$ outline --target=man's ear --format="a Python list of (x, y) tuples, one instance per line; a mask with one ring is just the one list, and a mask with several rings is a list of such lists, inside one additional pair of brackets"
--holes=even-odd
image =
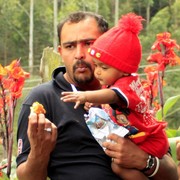
[(59, 45), (58, 47), (58, 51), (60, 54), (61, 56), (61, 46)]
[[(60, 45), (58, 47), (58, 51), (61, 57), (62, 57), (62, 49)], [(64, 60), (62, 59), (61, 60), (64, 64)]]

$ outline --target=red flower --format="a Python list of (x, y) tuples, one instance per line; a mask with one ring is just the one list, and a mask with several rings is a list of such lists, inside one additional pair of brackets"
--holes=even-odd
[(7, 72), (2, 66), (0, 63), (0, 82), (3, 76), (6, 76)]
[(142, 83), (145, 90), (147, 102), (148, 100), (150, 104), (154, 105), (155, 109), (153, 110), (157, 110), (159, 107), (158, 108), (157, 103), (154, 103), (155, 100), (158, 95), (159, 87), (159, 85), (165, 85), (165, 81), (160, 77), (159, 82), (158, 79), (158, 67), (156, 66), (147, 66), (144, 70), (144, 71), (146, 74), (146, 76), (147, 80), (143, 80)]
[(25, 79), (28, 78), (29, 78), (30, 74), (26, 72), (22, 69), (20, 65), (20, 61), (18, 60), (14, 60), (10, 65), (6, 66), (3, 68), (6, 73), (6, 74), (4, 73), (1, 79), (3, 88), (7, 91), (7, 93), (11, 94), (13, 100), (14, 98), (16, 99), (20, 97), (22, 93), (22, 89), (24, 85)]
[[(7, 159), (11, 157), (12, 154), (8, 154), (12, 152), (13, 134), (13, 130), (14, 112), (16, 105), (17, 100), (21, 95), (25, 80), (27, 78), (31, 75), (30, 74), (26, 72), (21, 68), (19, 60), (14, 60), (10, 65), (3, 67), (0, 64), (0, 117), (1, 133), (3, 137), (5, 137), (3, 145), (4, 150), (7, 155)], [(11, 163), (9, 163), (8, 166), (11, 166)]]
[(158, 34), (157, 34), (156, 38), (157, 38), (156, 42), (152, 45), (154, 46), (150, 49), (160, 51), (156, 53), (150, 55), (147, 59), (150, 62), (154, 62), (158, 64), (158, 70), (160, 71), (164, 71), (167, 65), (173, 66), (179, 64), (180, 64), (180, 59), (176, 54), (174, 51), (174, 47), (175, 48), (179, 49), (180, 48), (178, 44), (177, 44), (175, 40), (170, 39), (171, 35), (170, 33), (166, 32)]
[(3, 177), (3, 174), (1, 170), (0, 173), (0, 177)]

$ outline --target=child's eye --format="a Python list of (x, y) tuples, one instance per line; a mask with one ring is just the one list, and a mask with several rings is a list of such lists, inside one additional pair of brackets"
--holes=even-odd
[(109, 68), (105, 66), (100, 67), (104, 70), (107, 70)]

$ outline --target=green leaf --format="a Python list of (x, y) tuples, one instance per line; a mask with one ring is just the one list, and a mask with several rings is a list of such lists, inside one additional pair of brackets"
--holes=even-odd
[(180, 138), (180, 127), (177, 131), (176, 136), (178, 137), (179, 136)]
[(166, 133), (168, 137), (169, 138), (176, 137), (180, 137), (180, 129), (166, 129)]
[[(171, 97), (168, 99), (167, 100), (164, 105), (163, 112), (164, 116), (166, 116), (169, 110), (175, 105), (178, 100), (180, 100), (180, 95), (175, 96)], [(157, 110), (156, 117), (158, 120), (162, 120), (163, 119), (162, 114), (162, 110), (161, 108), (158, 112)]]
[(169, 109), (171, 109), (178, 100), (180, 99), (180, 95), (178, 95), (176, 96), (171, 97), (165, 102), (164, 107), (164, 115), (166, 115)]
[(177, 133), (177, 130), (173, 129), (168, 129), (167, 128), (166, 133), (168, 137), (169, 138), (176, 137)]

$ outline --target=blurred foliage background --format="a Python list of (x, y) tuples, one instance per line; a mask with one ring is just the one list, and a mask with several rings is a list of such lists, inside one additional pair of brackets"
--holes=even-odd
[[(40, 0), (36, 1), (34, 0), (33, 5), (33, 37), (34, 65), (39, 65), (41, 54), (44, 48), (48, 46), (53, 46), (54, 30), (54, 4), (56, 1), (57, 9), (57, 23), (68, 14), (77, 10), (97, 12), (105, 17), (109, 23), (111, 28), (123, 14), (130, 12), (134, 12), (142, 16), (146, 20), (144, 23), (144, 30), (140, 36), (143, 48), (143, 59), (142, 64), (146, 63), (146, 58), (151, 50), (151, 46), (155, 39), (156, 34), (161, 32), (168, 31), (171, 33), (173, 38), (180, 42), (180, 29), (178, 28), (180, 23), (180, 14), (178, 13), (180, 10), (180, 0), (93, 0), (89, 1), (81, 0)], [(1, 26), (0, 31), (0, 62), (4, 65), (8, 64), (12, 59), (21, 57), (21, 63), (27, 66), (29, 58), (29, 39), (30, 17), (30, 5), (33, 0), (0, 0), (0, 22)]]

